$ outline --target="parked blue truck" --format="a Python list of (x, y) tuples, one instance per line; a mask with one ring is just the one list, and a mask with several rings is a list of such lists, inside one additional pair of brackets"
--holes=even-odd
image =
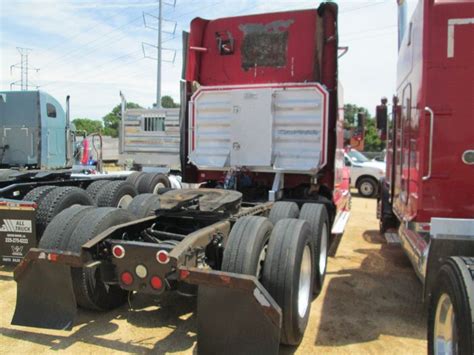
[(0, 168), (16, 168), (39, 169), (44, 170), (51, 169), (72, 168), (72, 161), (73, 139), (71, 132), (71, 127), (69, 118), (68, 99), (66, 112), (60, 103), (55, 98), (43, 91), (12, 91), (8, 92), (0, 92)]

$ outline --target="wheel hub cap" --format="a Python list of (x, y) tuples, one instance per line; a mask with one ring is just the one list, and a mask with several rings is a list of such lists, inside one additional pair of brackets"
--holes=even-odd
[(361, 191), (364, 195), (369, 195), (373, 193), (373, 188), (371, 184), (367, 182), (363, 182), (360, 187)]
[(458, 340), (455, 318), (454, 308), (448, 294), (444, 293), (439, 298), (436, 310), (434, 329), (434, 354), (445, 355), (458, 354), (457, 344)]
[(306, 313), (309, 303), (311, 284), (312, 264), (311, 257), (311, 253), (310, 246), (306, 245), (303, 252), (301, 265), (299, 282), (298, 299), (298, 314), (302, 319)]
[(159, 190), (160, 189), (165, 188), (165, 185), (163, 183), (160, 183), (156, 184), (153, 190), (153, 194), (157, 194)]
[(325, 273), (327, 262), (327, 245), (328, 237), (327, 226), (328, 225), (324, 224), (321, 237), (320, 251), (319, 260), (319, 270), (321, 278), (321, 281)]
[(120, 208), (127, 208), (130, 203), (133, 199), (134, 198), (130, 195), (124, 195), (119, 201), (117, 207)]

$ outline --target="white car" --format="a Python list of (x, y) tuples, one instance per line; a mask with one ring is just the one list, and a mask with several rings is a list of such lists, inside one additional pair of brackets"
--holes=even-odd
[(357, 188), (360, 195), (364, 197), (372, 197), (376, 196), (378, 188), (378, 182), (380, 178), (385, 176), (385, 162), (370, 160), (364, 155), (358, 151), (354, 150), (351, 150), (345, 153), (345, 162), (346, 166), (350, 167), (351, 187)]

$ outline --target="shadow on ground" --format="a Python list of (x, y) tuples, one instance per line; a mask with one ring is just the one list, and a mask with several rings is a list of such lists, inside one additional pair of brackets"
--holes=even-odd
[[(47, 334), (31, 331), (26, 328), (0, 328), (0, 335), (18, 339), (47, 346), (52, 350), (66, 350), (78, 342), (89, 344), (111, 350), (132, 353), (146, 353), (161, 354), (167, 352), (179, 352), (191, 350), (196, 340), (195, 299), (179, 296), (174, 293), (168, 293), (158, 300), (153, 299), (145, 295), (139, 295), (131, 301), (132, 309), (127, 305), (105, 313), (100, 313), (88, 311), (79, 311), (73, 331), (57, 335)], [(120, 327), (115, 321), (124, 319), (138, 328), (150, 328), (147, 336), (143, 337), (144, 331), (136, 331), (142, 337), (137, 337), (130, 341), (122, 341), (119, 334), (113, 339), (103, 337), (117, 331)], [(160, 338), (161, 334), (166, 336)]]
[(425, 315), (422, 302), (422, 286), (416, 277), (406, 256), (398, 245), (387, 245), (377, 231), (369, 230), (363, 233), (364, 240), (371, 244), (381, 244), (381, 249), (360, 249), (354, 250), (354, 258), (364, 257), (359, 267), (353, 269), (349, 268), (333, 273), (327, 274), (333, 276), (328, 284), (323, 304), (320, 326), (315, 343), (322, 346), (341, 346), (356, 343), (362, 343), (377, 339), (382, 335), (420, 339), (425, 339)]

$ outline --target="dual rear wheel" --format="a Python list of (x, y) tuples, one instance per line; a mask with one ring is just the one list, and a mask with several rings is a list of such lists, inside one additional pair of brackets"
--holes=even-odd
[(324, 205), (312, 204), (304, 204), (301, 212), (295, 202), (277, 202), (273, 207), (268, 218), (257, 216), (251, 216), (240, 218), (234, 225), (229, 235), (223, 257), (222, 270), (225, 271), (256, 276), (282, 309), (282, 318), (281, 343), (291, 345), (296, 345), (300, 343), (307, 325), (310, 311), (310, 305), (314, 295), (320, 292), (325, 275), (327, 258), (328, 228), (327, 213)]

